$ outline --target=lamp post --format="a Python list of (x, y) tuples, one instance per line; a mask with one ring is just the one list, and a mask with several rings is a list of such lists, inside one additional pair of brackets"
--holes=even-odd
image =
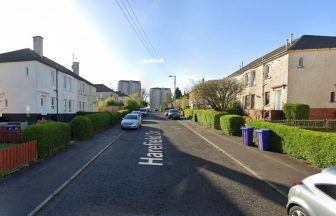
[(174, 100), (176, 100), (176, 94), (175, 96), (176, 90), (176, 75), (169, 75), (169, 77), (174, 78)]

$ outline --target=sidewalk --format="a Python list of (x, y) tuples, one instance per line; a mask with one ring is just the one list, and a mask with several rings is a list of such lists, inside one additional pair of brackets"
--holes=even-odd
[(112, 141), (112, 139), (121, 133), (120, 128), (116, 126), (94, 136), (91, 140), (79, 142), (76, 142), (67, 148), (53, 156), (42, 161), (40, 161), (11, 175), (4, 179), (0, 179), (0, 215), (4, 215), (8, 216), (15, 215), (15, 216), (28, 214), (67, 180), (87, 162)]
[[(251, 170), (263, 179), (267, 181), (277, 183), (277, 188), (284, 195), (288, 194), (288, 191), (292, 184), (292, 183), (300, 180), (310, 175), (320, 172), (320, 169), (293, 158), (285, 154), (266, 151), (259, 151), (257, 147), (247, 147), (242, 145), (242, 138), (232, 136), (224, 135), (221, 131), (205, 127), (190, 120), (179, 121), (182, 125), (196, 132), (217, 146), (223, 151), (230, 155), (237, 160), (244, 166)], [(285, 185), (283, 186), (278, 186), (279, 185)]]

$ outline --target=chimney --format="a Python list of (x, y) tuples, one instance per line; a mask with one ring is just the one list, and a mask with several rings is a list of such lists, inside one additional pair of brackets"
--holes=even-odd
[(78, 75), (79, 75), (79, 62), (73, 62), (72, 67), (73, 72)]
[(291, 33), (290, 36), (290, 46), (292, 44), (293, 40), (293, 33)]
[(39, 36), (34, 36), (33, 39), (33, 50), (42, 57), (43, 55), (43, 37)]

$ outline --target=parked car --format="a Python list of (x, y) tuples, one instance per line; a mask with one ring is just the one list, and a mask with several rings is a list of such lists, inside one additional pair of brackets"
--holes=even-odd
[(168, 112), (168, 119), (180, 119), (180, 111), (175, 109), (170, 109)]
[(141, 127), (141, 118), (139, 114), (127, 114), (123, 119), (121, 122), (121, 128), (122, 130), (127, 129), (139, 129), (137, 128)]
[(143, 116), (147, 116), (148, 112), (147, 108), (142, 108), (141, 107), (140, 112), (142, 115)]
[(140, 115), (142, 121), (143, 114), (139, 111), (134, 111), (130, 114), (136, 114)]
[(299, 182), (294, 183), (290, 190), (288, 194), (288, 198), (287, 209), (288, 215), (293, 216), (305, 215), (316, 216), (322, 215), (325, 216), (336, 216), (336, 167), (332, 167), (323, 170), (322, 172), (308, 177)]
[(169, 109), (168, 109), (164, 111), (164, 115), (168, 117)]

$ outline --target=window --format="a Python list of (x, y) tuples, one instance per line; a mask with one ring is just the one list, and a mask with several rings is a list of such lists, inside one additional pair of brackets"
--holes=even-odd
[(267, 65), (265, 67), (264, 75), (264, 79), (266, 79), (270, 77), (270, 67), (271, 66)]
[(40, 102), (41, 107), (45, 106), (44, 105), (44, 99), (45, 98), (41, 97)]
[(250, 98), (251, 100), (250, 104), (250, 108), (253, 109), (255, 104), (255, 96), (253, 93)]
[(249, 73), (246, 73), (244, 76), (244, 80), (245, 86), (248, 86), (249, 84)]
[(69, 113), (70, 112), (72, 112), (72, 100), (68, 100)]
[(298, 67), (301, 68), (303, 67), (303, 57), (301, 57), (299, 58)]
[(244, 76), (244, 80), (245, 86), (247, 86), (254, 85), (255, 83), (255, 76), (256, 72), (254, 71), (253, 71), (246, 73)]
[(5, 99), (5, 107), (8, 107), (8, 99)]
[(246, 95), (244, 98), (244, 108), (246, 109), (250, 108), (250, 104), (251, 100), (250, 99), (250, 95)]
[(250, 81), (250, 85), (254, 85), (255, 83), (255, 77), (256, 73), (257, 72), (253, 71), (251, 73)]
[(317, 188), (326, 194), (333, 199), (336, 200), (336, 185), (330, 184), (319, 184), (315, 185)]
[(51, 108), (54, 109), (55, 107), (55, 97), (52, 97), (51, 100)]
[(63, 78), (63, 86), (65, 90), (67, 87), (67, 78), (65, 75)]
[(54, 71), (51, 71), (50, 74), (50, 79), (51, 85), (55, 85), (55, 75)]
[(265, 105), (269, 105), (270, 101), (270, 92), (265, 92), (265, 99), (264, 103)]
[(336, 98), (335, 97), (335, 92), (331, 92), (330, 95), (330, 102), (335, 102)]
[(67, 100), (65, 98), (63, 101), (64, 112), (68, 111), (67, 110)]
[(79, 107), (78, 105), (79, 109), (78, 107), (79, 111), (81, 111), (81, 102), (78, 103)]
[(25, 69), (25, 73), (28, 78), (29, 75), (29, 68), (27, 66)]

